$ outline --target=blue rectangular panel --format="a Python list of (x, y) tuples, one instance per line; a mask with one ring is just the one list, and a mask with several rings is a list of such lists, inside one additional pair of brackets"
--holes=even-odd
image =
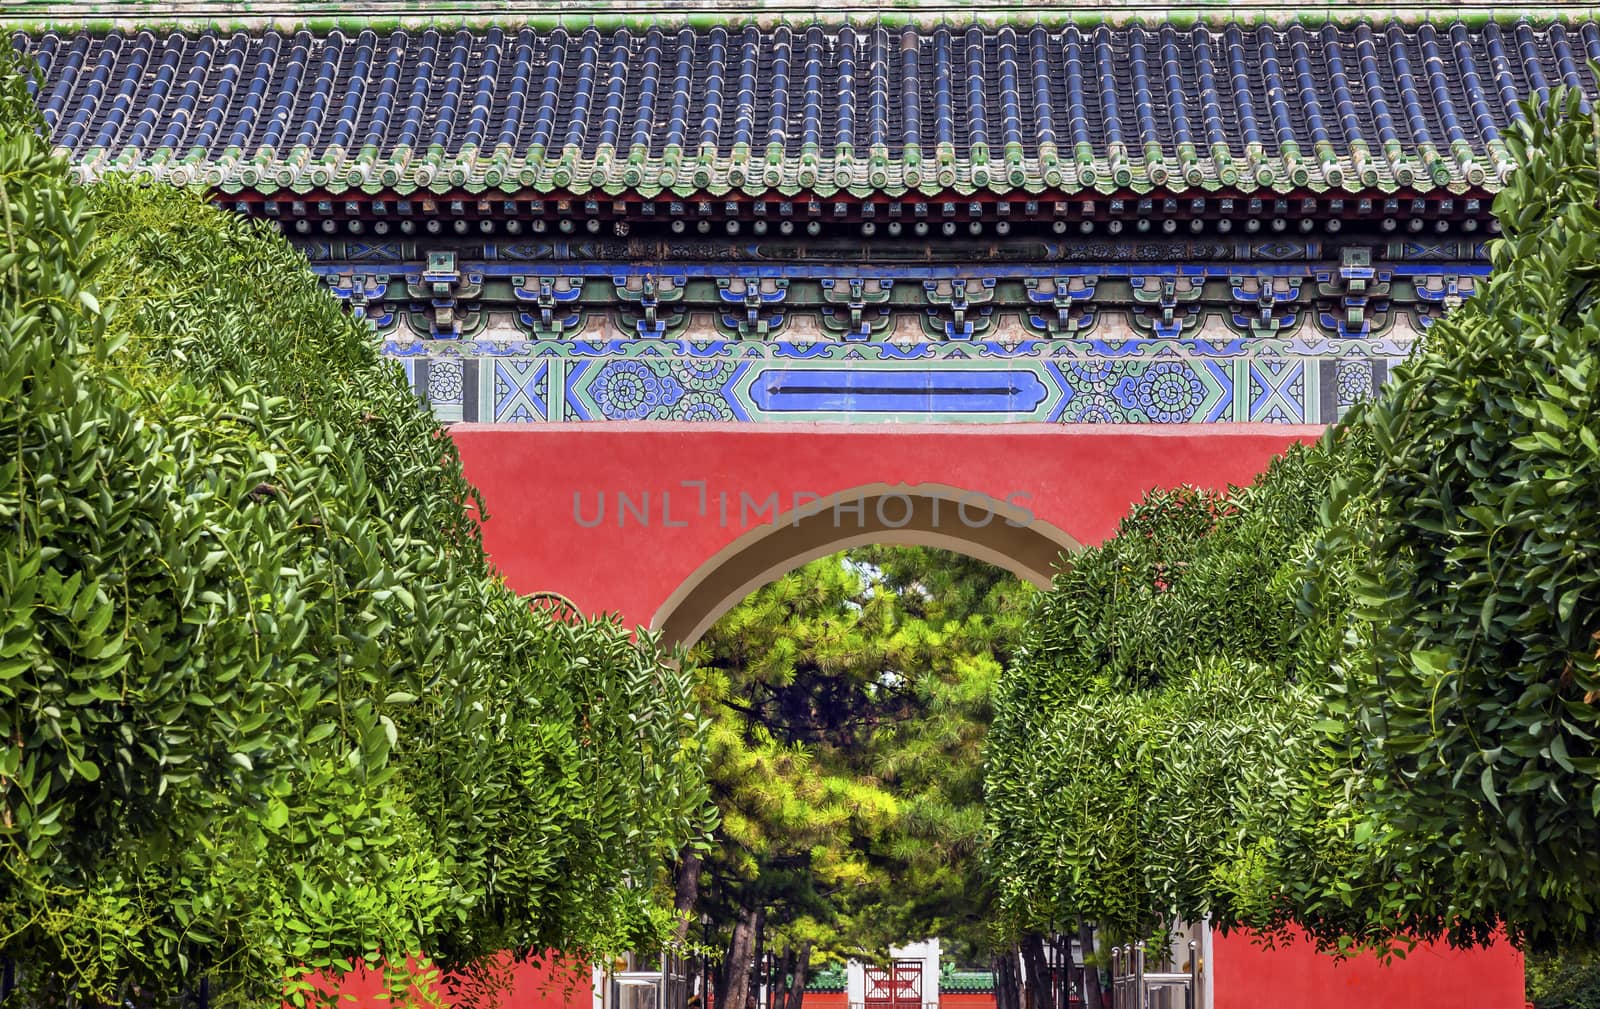
[(1028, 413), (1038, 407), (1049, 391), (1033, 371), (987, 369), (960, 370), (904, 369), (867, 371), (849, 368), (827, 369), (772, 369), (758, 376), (751, 385), (751, 395), (756, 407), (768, 412), (831, 411), (897, 413)]

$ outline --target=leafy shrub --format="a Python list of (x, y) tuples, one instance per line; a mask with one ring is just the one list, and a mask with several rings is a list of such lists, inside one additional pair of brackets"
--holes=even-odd
[(1507, 140), (1520, 168), (1494, 203), (1504, 236), (1490, 248), (1495, 272), (1481, 291), (1438, 325), (1361, 422), (1372, 431), (1380, 452), (1367, 511), (1339, 517), (1329, 537), (1368, 544), (1357, 590), (1362, 634), (1341, 666), (1335, 715), (1348, 726), (1330, 737), (1364, 778), (1366, 822), (1383, 873), (1425, 885), (1391, 893), (1368, 909), (1375, 920), (1402, 920), (1414, 932), (1474, 941), (1487, 937), (1498, 921), (1539, 947), (1599, 935), (1600, 855), (1593, 842), (1600, 825), (1600, 565), (1600, 392), (1600, 290), (1600, 212), (1597, 199), (1596, 121), (1573, 92), (1561, 92)]
[(0, 835), (9, 851), (0, 890), (0, 949), (41, 1003), (161, 998), (200, 986), (248, 1005), (279, 1005), (288, 978), (299, 1001), (307, 973), (385, 962), (397, 998), (432, 998), (431, 953), (447, 964), (474, 962), (498, 950), (612, 950), (664, 933), (668, 919), (655, 884), (664, 858), (704, 825), (706, 794), (686, 676), (614, 623), (558, 620), (515, 597), (491, 574), (477, 535), (474, 496), (449, 441), (375, 349), (368, 330), (345, 315), (280, 236), (207, 207), (200, 195), (114, 185), (91, 194), (73, 186), (38, 134), (21, 78), (0, 82), (0, 409), (0, 473), (0, 735)]
[[(1023, 927), (1047, 928), (1082, 914), (1119, 939), (1148, 935), (1176, 915), (1194, 918), (1211, 911), (1224, 926), (1247, 915), (1236, 902), (1237, 876), (1260, 856), (1241, 834), (1240, 822), (1265, 815), (1294, 773), (1327, 676), (1328, 656), (1344, 635), (1341, 612), (1307, 623), (1298, 614), (1301, 569), (1319, 536), (1321, 493), (1335, 480), (1361, 480), (1371, 467), (1370, 444), (1349, 432), (1285, 454), (1253, 486), (1224, 494), (1186, 489), (1152, 492), (1100, 547), (1085, 550), (1037, 603), (1021, 658), (1000, 682), (986, 788), (1002, 902)], [(1270, 904), (1250, 915), (1270, 917)]]
[[(1026, 656), (1001, 682), (989, 787), (1001, 885), (1014, 915), (1049, 922), (1080, 911), (1129, 932), (1147, 931), (1175, 913), (1275, 930), (1297, 924), (1329, 947), (1446, 937), (1459, 944), (1484, 943), (1502, 931), (1539, 949), (1600, 939), (1600, 747), (1600, 363), (1599, 119), (1571, 92), (1559, 91), (1507, 140), (1520, 167), (1494, 204), (1505, 236), (1492, 245), (1494, 273), (1478, 294), (1439, 323), (1370, 408), (1357, 410), (1316, 449), (1293, 452), (1249, 488), (1223, 496), (1178, 492), (1151, 496), (1103, 547), (1085, 552), (1040, 603)], [(1204, 676), (1223, 677), (1225, 696), (1266, 691), (1268, 705), (1194, 717), (1174, 699), (1205, 686)], [(1200, 738), (1219, 731), (1272, 739), (1222, 768), (1232, 794), (1219, 799)], [(1207, 845), (1175, 851), (1170, 835), (1189, 836), (1200, 823)], [(1172, 781), (1174, 801), (1153, 812), (1149, 805)], [(1199, 859), (1209, 872), (1189, 872), (1183, 859)], [(1193, 719), (1174, 738), (1173, 718)]]
[(1600, 1009), (1600, 953), (1576, 951), (1557, 954), (1532, 955), (1527, 958), (1527, 985), (1528, 995), (1536, 1009)]

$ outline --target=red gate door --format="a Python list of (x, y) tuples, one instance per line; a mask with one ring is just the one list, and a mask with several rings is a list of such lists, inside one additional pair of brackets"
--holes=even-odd
[(869, 1009), (922, 1009), (922, 984), (923, 964), (921, 960), (896, 960), (887, 968), (872, 965), (865, 968), (865, 1006)]

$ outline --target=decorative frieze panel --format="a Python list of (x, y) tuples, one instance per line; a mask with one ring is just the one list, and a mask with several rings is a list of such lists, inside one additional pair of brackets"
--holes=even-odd
[(672, 276), (658, 277), (652, 272), (615, 274), (613, 281), (616, 299), (615, 322), (623, 333), (644, 338), (658, 339), (678, 335), (688, 319), (683, 304), (686, 289), (681, 278)]
[(787, 278), (718, 277), (716, 281), (719, 295), (731, 309), (720, 316), (720, 325), (729, 335), (745, 339), (762, 339), (778, 335), (784, 324), (783, 304), (789, 282)]
[(1095, 321), (1094, 297), (1099, 278), (1095, 273), (1038, 278), (1025, 278), (1024, 284), (1029, 302), (1037, 309), (1025, 314), (1026, 325), (1038, 334), (1056, 338), (1087, 335)]
[(849, 277), (845, 278), (822, 277), (818, 280), (822, 303), (818, 307), (821, 324), (826, 331), (846, 340), (867, 340), (883, 335), (890, 325), (891, 319), (889, 303), (894, 283), (892, 278)]
[(386, 303), (390, 284), (390, 275), (385, 273), (367, 273), (353, 268), (343, 271), (323, 274), (323, 280), (336, 296), (347, 302), (353, 315), (357, 318), (368, 321), (380, 332), (390, 330), (395, 324), (395, 314)]
[(1318, 292), (1322, 299), (1333, 303), (1332, 307), (1322, 311), (1318, 316), (1321, 327), (1345, 339), (1363, 339), (1382, 331), (1388, 321), (1391, 271), (1376, 269), (1372, 264), (1369, 249), (1347, 248), (1342, 251), (1340, 263), (1337, 270), (1317, 271)]
[(1236, 308), (1231, 314), (1229, 322), (1235, 331), (1247, 336), (1268, 337), (1295, 330), (1298, 321), (1298, 305), (1303, 277), (1292, 276), (1256, 276), (1234, 275), (1230, 280), (1231, 295)]
[[(1255, 354), (1225, 354), (1212, 344), (1152, 344), (1115, 357), (1087, 341), (1028, 339), (1011, 346), (994, 340), (911, 345), (874, 342), (805, 342), (736, 340), (713, 337), (654, 340), (467, 340), (449, 343), (412, 338), (385, 341), (384, 352), (399, 361), (417, 390), (444, 420), (503, 423), (608, 420), (791, 422), (917, 422), (1198, 423), (1239, 422), (1313, 424), (1333, 422), (1357, 400), (1371, 394), (1409, 347), (1380, 340), (1359, 356), (1346, 344), (1307, 346), (1291, 340), (1266, 341)], [(715, 333), (715, 327), (694, 323), (690, 333)]]
[(689, 261), (647, 255), (631, 262), (541, 258), (537, 247), (431, 250), (419, 245), (389, 248), (417, 258), (387, 262), (370, 247), (334, 242), (313, 248), (313, 267), (376, 331), (442, 420), (514, 423), (614, 420), (782, 422), (1330, 423), (1379, 386), (1432, 322), (1473, 294), (1488, 268), (1471, 257), (1440, 261), (1433, 246), (1409, 248), (1419, 259), (1392, 259), (1400, 247), (1355, 245), (1326, 251), (1333, 258), (1297, 259), (1311, 245), (1277, 238), (1271, 257), (1245, 262), (1129, 262), (1116, 255), (1094, 262), (1011, 262), (1005, 255), (958, 264), (940, 259), (916, 263)]
[[(440, 234), (375, 240), (291, 234), (290, 238), (315, 263), (358, 262), (368, 264), (422, 263), (431, 250), (449, 249), (463, 262), (573, 264), (651, 264), (655, 272), (713, 273), (824, 277), (901, 275), (914, 268), (945, 271), (949, 275), (1011, 272), (1018, 276), (1076, 275), (1098, 264), (1119, 264), (1123, 274), (1148, 272), (1152, 266), (1228, 273), (1230, 268), (1304, 264), (1338, 267), (1344, 249), (1362, 250), (1369, 265), (1455, 263), (1488, 264), (1487, 241), (1454, 238), (1420, 241), (1350, 234), (1337, 243), (1311, 236), (1258, 238), (1137, 236), (1120, 238), (1076, 237), (1053, 240), (1014, 236), (1003, 241), (983, 241), (960, 236), (934, 241), (853, 240), (837, 237), (698, 238), (673, 234), (668, 238), (541, 236), (536, 240), (488, 237), (478, 241)], [(1066, 264), (1066, 271), (1052, 269), (1052, 264)]]
[(483, 272), (470, 269), (464, 270), (458, 265), (456, 253), (449, 251), (435, 251), (429, 253), (423, 270), (406, 276), (406, 290), (412, 304), (413, 325), (419, 315), (425, 320), (423, 331), (435, 338), (456, 338), (476, 332), (483, 324), (480, 296), (483, 292)]
[(1170, 275), (1134, 276), (1129, 279), (1133, 298), (1131, 319), (1136, 327), (1164, 339), (1177, 338), (1195, 329), (1203, 319), (1202, 300), (1205, 294), (1203, 282), (1192, 276)]
[(994, 310), (997, 278), (991, 276), (975, 277), (956, 276), (923, 281), (923, 292), (928, 304), (925, 330), (931, 338), (949, 340), (970, 340), (989, 331)]
[(1428, 278), (1416, 288), (1418, 304), (1416, 309), (1420, 326), (1425, 329), (1445, 313), (1457, 307), (1475, 292), (1477, 280), (1474, 276), (1441, 274)]

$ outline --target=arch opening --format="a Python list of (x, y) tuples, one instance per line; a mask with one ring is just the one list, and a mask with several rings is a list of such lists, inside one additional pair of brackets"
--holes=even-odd
[(1074, 538), (1032, 514), (1025, 494), (999, 499), (987, 494), (938, 484), (869, 484), (845, 490), (791, 509), (742, 535), (700, 566), (660, 607), (651, 622), (666, 644), (692, 645), (720, 618), (754, 590), (805, 563), (843, 550), (869, 545), (934, 547), (972, 557), (998, 566), (1039, 587), (1048, 587), (1064, 556), (1082, 548)]

